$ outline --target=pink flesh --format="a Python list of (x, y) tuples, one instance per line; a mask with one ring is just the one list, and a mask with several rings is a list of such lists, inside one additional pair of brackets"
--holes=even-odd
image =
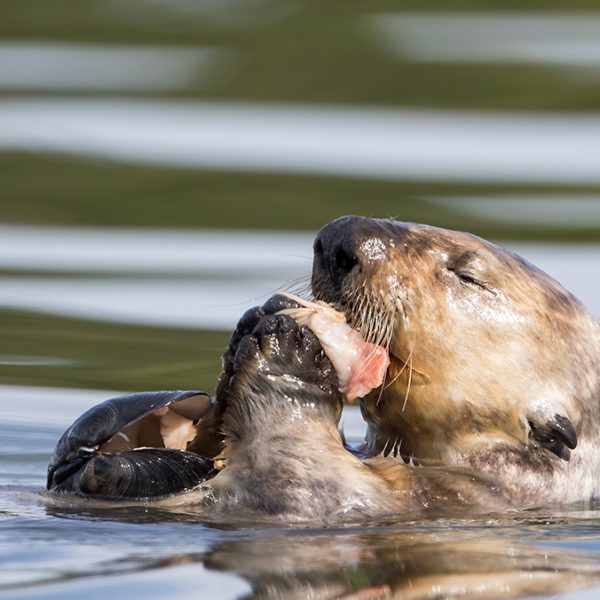
[(338, 376), (340, 390), (346, 397), (349, 402), (365, 396), (372, 390), (382, 385), (390, 361), (388, 353), (384, 347), (369, 343), (364, 341), (358, 331), (354, 330), (346, 323), (343, 315), (326, 305), (320, 306), (311, 305), (311, 308), (298, 309), (297, 316), (290, 311), (300, 325), (304, 325), (310, 328), (319, 340), (325, 353), (332, 362)]
[(197, 432), (192, 420), (185, 418), (166, 407), (155, 411), (154, 414), (160, 416), (160, 432), (165, 448), (181, 450), (185, 450), (188, 444), (195, 436)]
[(188, 444), (195, 436), (197, 432), (193, 421), (178, 414), (169, 407), (163, 407), (135, 422), (126, 427), (100, 446), (101, 451), (111, 453), (119, 453), (142, 447), (162, 447), (180, 450), (185, 450)]

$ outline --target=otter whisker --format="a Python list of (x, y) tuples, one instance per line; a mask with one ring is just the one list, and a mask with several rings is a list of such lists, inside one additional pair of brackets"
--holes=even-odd
[(362, 334), (365, 339), (369, 340), (372, 327), (372, 314), (371, 307), (366, 301), (360, 316), (361, 319), (360, 328)]
[(366, 341), (370, 341), (372, 325), (372, 315), (371, 308), (366, 301), (364, 302), (359, 317), (359, 321), (357, 324), (360, 332), (362, 336)]
[(375, 307), (371, 305), (371, 316), (370, 329), (368, 333), (368, 338), (367, 338), (370, 343), (377, 344), (378, 342), (382, 324), (381, 315), (376, 312)]
[(397, 436), (394, 442), (392, 453), (394, 457), (398, 457), (400, 453), (400, 447), (401, 441), (399, 437), (400, 436)]
[(404, 403), (402, 409), (402, 413), (405, 410), (407, 403), (410, 391), (412, 380), (412, 371), (413, 373), (412, 364), (412, 349), (411, 352), (409, 356), (410, 363), (409, 368), (409, 376), (407, 388)]
[[(391, 314), (387, 325), (388, 329), (387, 334), (387, 340), (385, 337), (381, 340), (387, 352), (389, 353), (389, 345), (390, 347), (393, 331), (392, 325), (393, 323), (393, 319)], [(376, 401), (376, 406), (378, 406), (382, 398), (384, 392), (391, 383), (386, 386), (387, 371), (386, 371), (379, 393), (378, 397)], [(385, 346), (383, 343), (385, 340)], [(396, 377), (394, 380), (398, 378)]]
[(410, 362), (408, 361), (412, 359), (412, 348), (406, 361), (403, 360), (403, 365), (399, 372), (398, 372), (390, 382), (386, 388), (389, 387), (395, 383), (405, 370)]
[(385, 324), (381, 324), (379, 329), (373, 337), (373, 339), (372, 343), (376, 345), (377, 346), (383, 346), (383, 342), (386, 336), (386, 331), (384, 325)]
[(284, 283), (278, 290), (281, 293), (291, 293), (298, 297), (309, 300), (313, 299), (311, 285), (311, 275), (304, 275), (290, 280)]
[[(391, 441), (391, 438), (387, 438), (384, 446), (381, 453), (381, 456), (386, 457), (390, 455), (391, 450), (388, 450), (389, 445)], [(392, 443), (392, 451), (393, 449), (393, 441)]]
[(386, 350), (389, 349), (389, 345), (391, 342), (391, 334), (393, 330), (393, 319), (391, 314), (387, 313), (384, 320), (382, 324), (382, 329), (380, 337), (378, 340), (378, 343), (386, 348)]
[(303, 298), (290, 292), (282, 291), (281, 294), (286, 297), (296, 302), (302, 306), (311, 309), (315, 310), (319, 310), (323, 308), (322, 304), (309, 300)]
[(398, 379), (400, 377), (406, 366), (406, 362), (403, 367), (382, 390), (382, 392), (384, 391), (393, 385)]
[(405, 311), (404, 306), (400, 298), (396, 298), (396, 302), (395, 303), (397, 311), (399, 312), (402, 318), (405, 327), (407, 327), (408, 323), (408, 318)]
[(373, 333), (373, 338), (374, 344), (378, 342), (380, 337), (383, 323), (383, 315), (379, 314), (375, 314), (375, 329)]

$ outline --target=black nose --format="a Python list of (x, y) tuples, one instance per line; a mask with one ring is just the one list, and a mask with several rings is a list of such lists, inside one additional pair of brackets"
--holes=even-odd
[(314, 242), (314, 267), (328, 272), (331, 279), (338, 287), (359, 263), (357, 241), (360, 237), (357, 232), (364, 226), (364, 222), (368, 220), (361, 217), (350, 216), (337, 219), (321, 229)]

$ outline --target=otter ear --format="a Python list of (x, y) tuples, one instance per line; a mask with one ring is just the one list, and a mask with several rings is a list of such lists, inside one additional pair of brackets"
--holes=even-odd
[(528, 417), (528, 421), (530, 429), (529, 437), (539, 443), (540, 446), (549, 450), (565, 461), (570, 459), (571, 450), (575, 448), (577, 444), (577, 433), (572, 423), (568, 417), (556, 413), (553, 418), (543, 422), (537, 421), (532, 416)]

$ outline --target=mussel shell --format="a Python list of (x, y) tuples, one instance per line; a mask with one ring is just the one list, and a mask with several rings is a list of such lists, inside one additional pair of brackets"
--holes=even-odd
[(78, 471), (55, 486), (52, 491), (73, 494), (91, 498), (117, 500), (129, 500), (164, 497), (190, 490), (216, 474), (212, 460), (185, 451), (157, 448), (141, 448), (119, 454), (96, 453)]
[[(101, 456), (124, 456), (127, 452), (120, 455), (105, 455), (98, 452), (98, 447), (124, 428), (160, 408), (184, 401), (180, 412), (189, 418), (200, 419), (210, 406), (210, 396), (204, 392), (195, 390), (179, 391), (140, 392), (109, 399), (91, 408), (80, 416), (65, 432), (60, 439), (55, 449), (48, 468), (47, 489), (53, 490), (60, 486), (64, 488), (68, 479), (72, 477), (92, 459)], [(136, 460), (141, 460), (140, 456), (136, 456)], [(151, 463), (158, 464), (155, 460)]]

